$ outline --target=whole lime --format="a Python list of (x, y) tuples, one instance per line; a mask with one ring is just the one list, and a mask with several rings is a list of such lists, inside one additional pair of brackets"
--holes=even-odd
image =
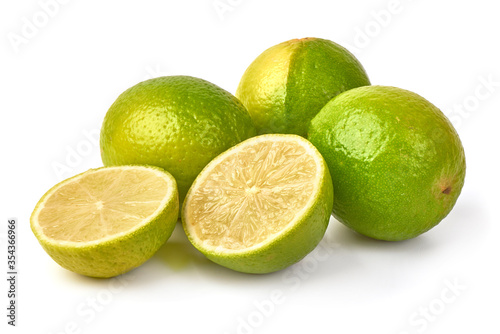
[(437, 225), (452, 209), (461, 191), (465, 176), (465, 156), (461, 142), (453, 126), (441, 111), (427, 100), (412, 92), (394, 87), (378, 86), (356, 88), (341, 94), (329, 102), (311, 122), (308, 137), (323, 155), (329, 167), (335, 191), (333, 214), (340, 221), (357, 232), (373, 238), (385, 240), (402, 240), (415, 237)]
[(107, 112), (102, 126), (100, 142), (102, 160), (106, 166), (113, 165), (143, 164), (161, 167), (171, 173), (177, 181), (181, 204), (193, 181), (206, 164), (216, 156), (236, 144), (256, 134), (251, 118), (243, 105), (232, 94), (213, 84), (202, 79), (186, 76), (171, 76), (156, 78), (142, 82), (130, 88), (120, 95)]
[(268, 49), (258, 56), (247, 69), (241, 79), (236, 95), (248, 109), (257, 128), (258, 134), (271, 133), (290, 133), (305, 136), (310, 121), (330, 99), (342, 92), (357, 87), (371, 84), (361, 64), (350, 52), (341, 46), (331, 41), (317, 38), (291, 39)]

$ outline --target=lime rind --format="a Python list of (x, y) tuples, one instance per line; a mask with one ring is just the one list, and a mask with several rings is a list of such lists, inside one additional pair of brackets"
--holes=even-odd
[(181, 204), (190, 186), (202, 168), (216, 156), (232, 146), (257, 134), (253, 122), (246, 108), (234, 95), (214, 84), (199, 78), (188, 76), (166, 76), (146, 80), (131, 87), (122, 93), (109, 108), (103, 121), (100, 136), (101, 157), (104, 165), (108, 166), (119, 165), (154, 165), (169, 171), (176, 179)]
[(353, 54), (343, 47), (329, 40), (317, 38), (303, 38), (286, 41), (268, 48), (258, 56), (247, 68), (242, 76), (236, 92), (237, 96), (247, 108), (256, 126), (258, 134), (273, 133), (288, 133), (300, 135), (306, 138), (308, 126), (311, 120), (329, 100), (340, 93), (356, 87), (370, 85), (370, 81), (363, 67)]
[(336, 194), (333, 207), (333, 214), (335, 218), (358, 233), (375, 239), (397, 241), (414, 238), (429, 230), (441, 222), (453, 208), (464, 184), (466, 166), (464, 151), (459, 136), (445, 115), (434, 105), (416, 93), (390, 86), (369, 86), (352, 89), (332, 99), (311, 122), (308, 139), (321, 151), (333, 175)]

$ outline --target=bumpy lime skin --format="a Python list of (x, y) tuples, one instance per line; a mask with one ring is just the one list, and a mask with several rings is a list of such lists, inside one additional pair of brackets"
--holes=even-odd
[(178, 184), (180, 203), (182, 203), (190, 186), (203, 167), (216, 156), (236, 144), (255, 135), (256, 131), (250, 116), (246, 109), (236, 97), (219, 87), (202, 79), (186, 76), (169, 76), (144, 81), (130, 88), (120, 95), (107, 112), (102, 127), (100, 140), (101, 154), (104, 165), (108, 166), (115, 165), (140, 164), (158, 166), (170, 172), (175, 178)]
[(286, 133), (295, 134), (305, 137), (311, 120), (327, 102), (337, 95), (347, 90), (357, 87), (370, 85), (369, 79), (363, 67), (353, 54), (340, 45), (328, 40), (317, 38), (303, 38), (290, 40), (271, 47), (258, 56), (247, 69), (241, 79), (236, 95), (247, 108), (253, 119), (259, 134), (272, 133)]
[(396, 87), (372, 86), (356, 88), (341, 94), (329, 102), (311, 122), (308, 138), (318, 149), (326, 160), (332, 175), (335, 192), (333, 215), (345, 225), (362, 234), (377, 239), (395, 241), (413, 238), (427, 231), (439, 223), (451, 211), (463, 187), (466, 167), (464, 150), (457, 133), (447, 118), (439, 109), (417, 94)]

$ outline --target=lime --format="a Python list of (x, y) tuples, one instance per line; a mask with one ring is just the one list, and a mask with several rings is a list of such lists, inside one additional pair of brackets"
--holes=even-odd
[(151, 257), (167, 240), (175, 227), (178, 215), (178, 195), (175, 180), (170, 174), (156, 167), (142, 166), (121, 166), (93, 169), (65, 180), (54, 186), (40, 199), (31, 216), (31, 228), (43, 248), (58, 264), (67, 269), (80, 274), (93, 277), (112, 277), (126, 272), (140, 265)]
[(184, 229), (191, 243), (210, 260), (233, 270), (250, 273), (267, 273), (282, 269), (300, 260), (317, 246), (324, 234), (331, 214), (333, 198), (332, 182), (325, 161), (315, 147), (304, 138), (294, 135), (261, 135), (247, 140), (226, 151), (208, 164), (196, 179), (189, 191), (183, 206), (182, 215)]
[(382, 86), (369, 86), (354, 89), (341, 94), (328, 103), (311, 122), (308, 139), (318, 148), (326, 160), (333, 178), (335, 193), (333, 213), (338, 220), (359, 233), (373, 238), (392, 241), (413, 238), (437, 225), (452, 209), (461, 191), (465, 176), (465, 157), (463, 147), (453, 126), (439, 109), (419, 95), (399, 88)]
[(152, 79), (140, 83), (122, 93), (108, 110), (102, 126), (100, 143), (102, 160), (105, 166), (114, 165), (142, 164), (158, 166), (170, 172), (177, 181), (181, 204), (187, 191), (197, 175), (210, 160), (230, 147), (256, 134), (252, 121), (246, 109), (232, 94), (205, 80), (187, 76), (172, 76)]
[(247, 69), (241, 79), (236, 95), (248, 109), (257, 128), (258, 134), (271, 133), (291, 133), (305, 136), (310, 121), (330, 99), (342, 92), (356, 87), (370, 85), (369, 80), (362, 66), (350, 52), (341, 46), (331, 41), (317, 38), (291, 39), (268, 49), (258, 56)]

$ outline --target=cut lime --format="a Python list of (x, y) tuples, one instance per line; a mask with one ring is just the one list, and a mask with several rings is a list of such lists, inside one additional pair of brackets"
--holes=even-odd
[(131, 270), (149, 259), (168, 238), (174, 229), (178, 214), (178, 194), (175, 180), (170, 174), (159, 168), (146, 166), (122, 166), (93, 169), (63, 181), (52, 188), (40, 199), (31, 216), (31, 228), (44, 249), (58, 264), (67, 269), (83, 275), (95, 277), (112, 277)]
[(223, 153), (208, 164), (196, 179), (189, 191), (183, 207), (182, 214), (184, 229), (192, 244), (210, 260), (237, 271), (252, 273), (265, 273), (280, 270), (300, 260), (317, 246), (323, 236), (329, 221), (333, 200), (332, 182), (325, 161), (313, 145), (302, 137), (295, 135), (263, 135), (246, 140)]

